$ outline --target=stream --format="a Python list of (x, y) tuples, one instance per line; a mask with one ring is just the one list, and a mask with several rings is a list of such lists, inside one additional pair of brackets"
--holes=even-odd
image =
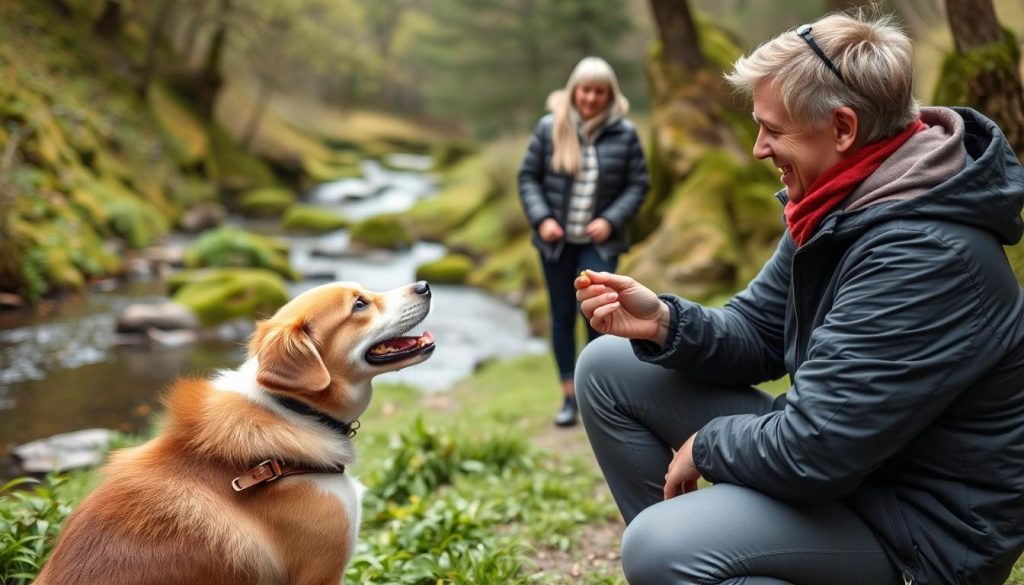
[[(160, 280), (124, 283), (112, 291), (91, 293), (58, 301), (36, 310), (0, 313), (0, 454), (16, 445), (60, 433), (97, 427), (133, 432), (145, 427), (159, 406), (161, 392), (179, 375), (205, 376), (220, 368), (235, 368), (244, 358), (244, 344), (238, 341), (207, 341), (179, 347), (119, 347), (114, 329), (116, 312), (129, 304), (164, 302), (164, 285)], [(548, 351), (545, 340), (530, 336), (523, 312), (475, 288), (434, 284), (432, 312), (416, 331), (430, 330), (438, 342), (432, 359), (411, 368), (378, 376), (376, 382), (408, 383), (428, 392), (443, 391), (490, 359)], [(417, 266), (445, 255), (441, 244), (418, 242), (408, 251), (351, 251), (346, 229), (318, 236), (296, 236), (282, 233), (277, 222), (230, 217), (228, 223), (283, 238), (291, 244), (291, 263), (306, 278), (288, 285), (292, 295), (333, 280), (357, 281), (372, 290), (382, 291), (413, 282)], [(345, 179), (320, 185), (305, 198), (307, 203), (335, 210), (354, 220), (409, 209), (418, 199), (436, 194), (435, 178), (426, 172), (431, 160), (413, 155), (392, 155), (387, 168), (373, 160), (363, 161), (363, 179)], [(196, 237), (174, 234), (167, 239), (167, 246), (185, 247)], [(0, 463), (0, 478), (10, 472)]]

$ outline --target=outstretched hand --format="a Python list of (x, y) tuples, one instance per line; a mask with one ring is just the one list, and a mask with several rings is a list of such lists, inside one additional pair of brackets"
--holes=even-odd
[(668, 306), (658, 298), (656, 294), (630, 277), (610, 273), (585, 270), (574, 282), (577, 298), (581, 303), (582, 312), (596, 331), (631, 339), (647, 340), (664, 346), (667, 336), (669, 313)]

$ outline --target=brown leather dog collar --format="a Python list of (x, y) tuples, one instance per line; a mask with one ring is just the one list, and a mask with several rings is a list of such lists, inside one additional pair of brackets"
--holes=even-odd
[(255, 486), (271, 482), (283, 477), (300, 474), (319, 473), (336, 473), (343, 474), (346, 466), (340, 465), (333, 467), (316, 467), (290, 464), (281, 459), (276, 458), (266, 460), (251, 468), (231, 482), (231, 486), (237, 493)]

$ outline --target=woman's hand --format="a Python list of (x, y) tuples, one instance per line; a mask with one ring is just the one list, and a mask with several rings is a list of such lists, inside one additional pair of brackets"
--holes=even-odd
[(701, 476), (700, 472), (694, 464), (692, 456), (692, 449), (697, 433), (693, 433), (687, 440), (676, 452), (665, 476), (665, 485), (663, 489), (663, 494), (665, 501), (678, 495), (689, 493), (698, 489), (698, 481)]
[(556, 242), (564, 237), (564, 231), (561, 225), (553, 218), (545, 218), (538, 227), (538, 234), (543, 241), (550, 243)]
[(589, 222), (586, 227), (586, 231), (593, 243), (600, 244), (607, 240), (610, 236), (613, 230), (612, 226), (608, 220), (599, 217)]
[(585, 270), (574, 282), (583, 313), (596, 331), (632, 339), (647, 340), (663, 346), (666, 341), (670, 316), (668, 307), (649, 289), (629, 277), (610, 273)]

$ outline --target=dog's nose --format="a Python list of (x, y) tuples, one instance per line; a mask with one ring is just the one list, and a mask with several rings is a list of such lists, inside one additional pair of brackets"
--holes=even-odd
[(430, 288), (428, 282), (424, 281), (417, 281), (413, 286), (415, 293), (426, 297), (430, 297), (431, 293)]

